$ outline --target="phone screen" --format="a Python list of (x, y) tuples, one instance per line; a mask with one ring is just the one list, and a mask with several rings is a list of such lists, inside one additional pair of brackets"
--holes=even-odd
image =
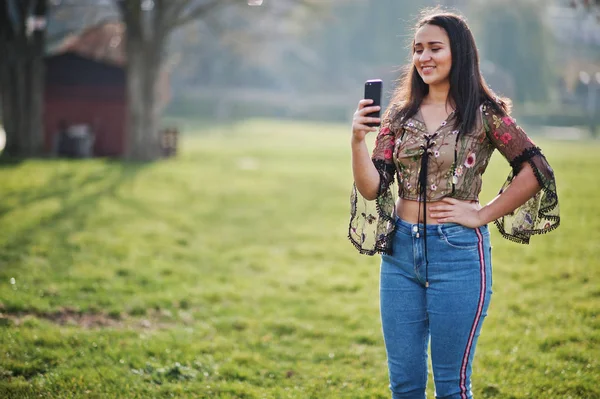
[[(373, 79), (365, 82), (364, 98), (373, 100), (373, 103), (368, 106), (381, 106), (382, 86), (382, 79)], [(368, 117), (372, 117), (379, 118), (381, 114), (379, 110), (378, 112), (373, 112), (366, 115)], [(372, 127), (379, 126), (379, 123), (368, 123), (365, 125)]]

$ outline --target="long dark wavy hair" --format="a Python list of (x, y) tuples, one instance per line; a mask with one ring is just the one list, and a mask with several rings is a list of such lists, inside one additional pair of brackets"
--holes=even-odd
[[(455, 108), (455, 128), (463, 132), (470, 132), (475, 126), (479, 106), (484, 102), (489, 101), (491, 107), (501, 114), (509, 114), (511, 105), (509, 99), (499, 97), (489, 88), (480, 72), (479, 56), (473, 35), (464, 18), (457, 14), (437, 8), (424, 10), (414, 29), (414, 33), (423, 26), (428, 24), (437, 26), (445, 30), (449, 38), (452, 58), (452, 63), (450, 71), (450, 88), (448, 101), (453, 101)], [(429, 86), (423, 81), (412, 61), (406, 68), (392, 97), (389, 115), (393, 122), (401, 123), (416, 114), (423, 100), (429, 92)], [(415, 43), (413, 38), (411, 49), (411, 61)]]

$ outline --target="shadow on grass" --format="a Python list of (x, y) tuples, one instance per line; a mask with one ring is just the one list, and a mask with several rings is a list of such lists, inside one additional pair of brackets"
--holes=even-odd
[(31, 207), (43, 201), (50, 199), (58, 199), (61, 207), (56, 211), (42, 217), (39, 222), (13, 233), (5, 242), (0, 243), (0, 260), (9, 261), (18, 269), (21, 253), (35, 244), (36, 237), (43, 235), (53, 236), (58, 241), (56, 245), (61, 247), (67, 254), (78, 249), (68, 241), (69, 233), (84, 229), (87, 221), (97, 208), (99, 200), (108, 196), (113, 197), (120, 187), (132, 181), (138, 173), (152, 163), (140, 163), (113, 161), (108, 161), (98, 169), (86, 174), (85, 161), (76, 161), (81, 163), (82, 167), (78, 169), (75, 165), (55, 174), (44, 186), (29, 190), (23, 190), (4, 196), (5, 199), (13, 199), (2, 203), (14, 203), (14, 206), (0, 205), (0, 217), (18, 208)]
[(6, 155), (2, 155), (0, 152), (0, 169), (14, 168), (15, 167), (21, 164), (26, 159), (18, 157), (13, 157)]
[(47, 185), (35, 189), (5, 194), (3, 197), (4, 201), (0, 205), (0, 217), (14, 210), (15, 207), (7, 204), (10, 203), (16, 203), (19, 208), (23, 208), (42, 201), (53, 198), (58, 197), (66, 200), (75, 190), (84, 188), (90, 184), (97, 183), (104, 179), (104, 170), (87, 175), (85, 181), (75, 188), (73, 180), (81, 175), (77, 173), (75, 168), (70, 168), (61, 172), (55, 172)]
[(176, 222), (173, 219), (165, 220), (165, 215), (157, 212), (155, 207), (149, 205), (141, 201), (130, 197), (126, 197), (120, 194), (116, 190), (112, 192), (112, 199), (120, 205), (129, 209), (139, 214), (147, 219), (161, 221), (170, 226), (174, 226), (174, 230), (182, 233), (187, 236), (195, 235), (196, 231), (189, 225)]

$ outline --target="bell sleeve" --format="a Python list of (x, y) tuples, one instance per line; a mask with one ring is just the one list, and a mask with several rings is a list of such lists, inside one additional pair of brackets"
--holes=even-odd
[(383, 118), (382, 124), (377, 136), (372, 154), (372, 161), (378, 171), (380, 178), (377, 196), (375, 200), (370, 201), (364, 198), (357, 189), (354, 182), (351, 193), (351, 214), (348, 237), (361, 254), (372, 255), (379, 253), (391, 254), (393, 235), (395, 228), (394, 218), (395, 206), (395, 178), (396, 170), (393, 160), (393, 153), (395, 142), (395, 135), (389, 118), (390, 112), (387, 112), (387, 116)]
[(491, 105), (484, 105), (482, 109), (483, 113), (483, 121), (487, 136), (496, 149), (506, 158), (512, 169), (507, 179), (500, 190), (500, 194), (509, 186), (512, 180), (520, 171), (525, 161), (530, 165), (541, 188), (537, 193), (524, 204), (512, 212), (496, 220), (495, 224), (505, 238), (518, 243), (528, 244), (532, 235), (546, 233), (558, 227), (560, 222), (558, 198), (555, 179), (553, 171), (542, 152), (510, 116), (501, 114), (493, 109)]

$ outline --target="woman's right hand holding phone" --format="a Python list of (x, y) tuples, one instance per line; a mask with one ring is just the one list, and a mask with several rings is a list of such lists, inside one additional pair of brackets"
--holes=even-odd
[(352, 142), (359, 143), (364, 141), (366, 135), (370, 132), (377, 131), (378, 127), (371, 127), (366, 124), (373, 123), (380, 124), (381, 122), (380, 118), (369, 117), (365, 116), (370, 113), (379, 111), (381, 106), (368, 106), (373, 103), (373, 99), (363, 99), (359, 101), (358, 107), (353, 117), (352, 132)]
[(371, 159), (365, 140), (365, 136), (370, 132), (379, 130), (378, 128), (366, 125), (370, 123), (380, 124), (380, 118), (367, 116), (366, 115), (372, 112), (376, 112), (380, 110), (380, 106), (372, 106), (373, 99), (362, 99), (359, 103), (353, 118), (351, 146), (352, 150), (352, 167), (354, 179), (357, 189), (363, 197), (369, 200), (374, 200), (377, 196), (379, 186), (380, 176)]

